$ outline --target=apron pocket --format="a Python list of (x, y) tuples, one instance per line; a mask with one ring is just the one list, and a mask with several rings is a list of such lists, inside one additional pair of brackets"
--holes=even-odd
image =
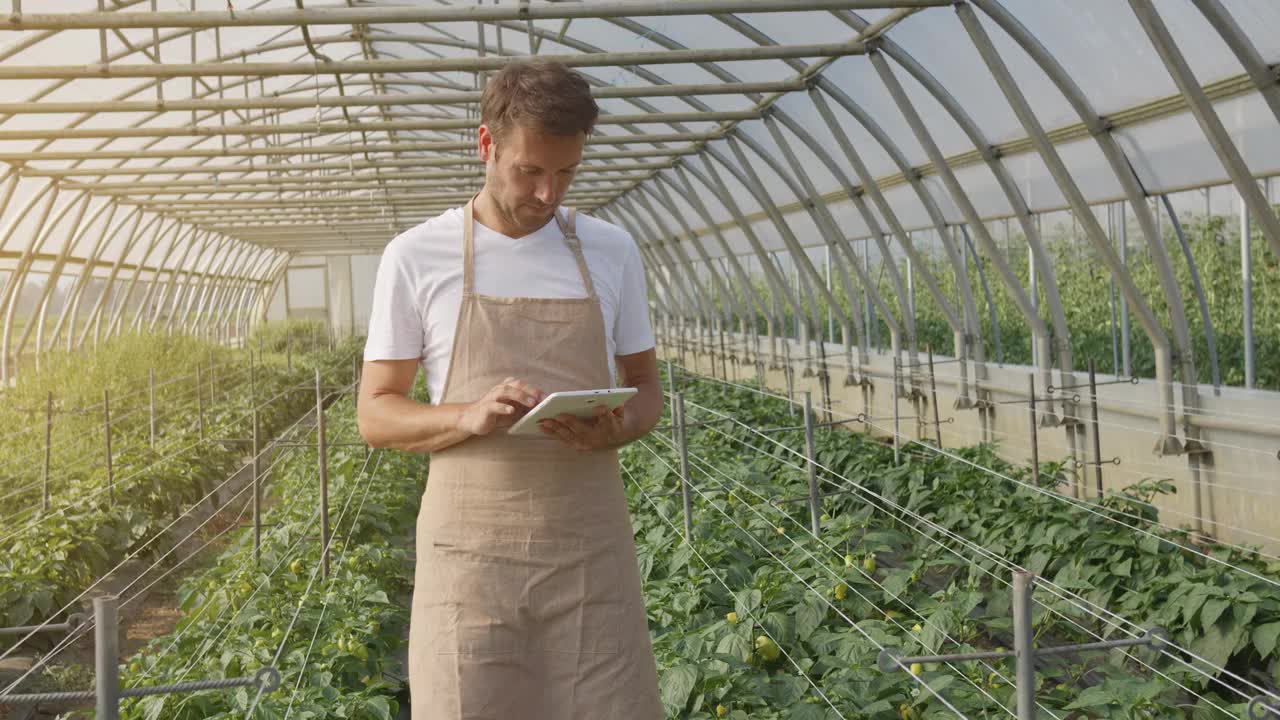
[(556, 568), (543, 574), (534, 574), (535, 581), (531, 582), (530, 609), (535, 618), (537, 648), (548, 652), (614, 654), (619, 653), (625, 598), (620, 595), (621, 588), (614, 554), (600, 549), (567, 551)]
[(524, 565), (503, 552), (509, 543), (493, 541), (483, 552), (434, 541), (429, 552), (434, 577), (440, 581), (423, 608), (433, 651), (439, 654), (477, 654), (514, 653), (521, 649), (526, 629), (521, 622), (517, 606), (518, 595), (528, 573)]

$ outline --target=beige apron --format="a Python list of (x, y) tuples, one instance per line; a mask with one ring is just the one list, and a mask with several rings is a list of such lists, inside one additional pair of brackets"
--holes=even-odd
[[(413, 720), (659, 720), (663, 717), (630, 520), (616, 451), (576, 452), (545, 436), (511, 436), (500, 430), (488, 436), (472, 438), (432, 455), (417, 527), (417, 560), (408, 655)], [(473, 205), (468, 202), (464, 215), (464, 290), (442, 402), (473, 402), (508, 376), (524, 379), (546, 392), (607, 387), (610, 380), (603, 315), (574, 226), (574, 210), (556, 218), (581, 273), (587, 298), (493, 298), (474, 293)]]

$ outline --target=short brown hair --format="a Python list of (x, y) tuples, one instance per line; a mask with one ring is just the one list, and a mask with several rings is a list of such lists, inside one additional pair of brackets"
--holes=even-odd
[(496, 138), (513, 124), (524, 124), (553, 135), (567, 136), (579, 133), (590, 135), (598, 118), (599, 110), (585, 77), (559, 62), (537, 58), (531, 60), (511, 62), (488, 81), (480, 101), (481, 120)]

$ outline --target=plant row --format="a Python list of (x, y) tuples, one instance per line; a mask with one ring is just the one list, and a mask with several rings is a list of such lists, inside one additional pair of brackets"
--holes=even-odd
[(1066, 656), (1042, 664), (1036, 691), (1041, 706), (1064, 717), (1126, 718), (1239, 716), (1248, 698), (1280, 684), (1280, 567), (1249, 551), (1195, 548), (1186, 532), (1160, 528), (1151, 495), (1173, 490), (1168, 481), (1150, 480), (1100, 502), (1075, 502), (1055, 492), (1062, 467), (1046, 463), (1035, 487), (1029, 470), (1003, 462), (988, 445), (952, 451), (958, 460), (913, 445), (895, 465), (891, 448), (869, 436), (819, 429), (816, 442), (823, 500), (820, 539), (810, 535), (807, 503), (778, 501), (807, 495), (803, 432), (787, 431), (761, 436), (748, 428), (794, 426), (786, 402), (696, 381), (684, 389), (690, 422), (735, 419), (689, 430), (694, 542), (683, 544), (681, 498), (659, 495), (679, 488), (679, 460), (668, 439), (652, 436), (622, 453), (668, 717), (906, 718), (955, 716), (934, 692), (968, 717), (1000, 717), (1015, 706), (1012, 660), (914, 666), (907, 672), (884, 673), (875, 664), (882, 648), (900, 648), (904, 656), (1012, 648), (1011, 569), (1024, 567), (1042, 578), (1035, 592), (1034, 628), (1041, 646), (1126, 638), (1158, 625), (1170, 633), (1174, 646), (1163, 654), (1148, 648)]
[(318, 512), (320, 488), (315, 450), (294, 451), (271, 480), (268, 499), (271, 505), (257, 560), (251, 531), (240, 532), (211, 565), (183, 583), (178, 594), (184, 617), (172, 633), (155, 639), (126, 665), (121, 675), (128, 686), (148, 686), (194, 680), (252, 676), (260, 667), (275, 666), (284, 681), (281, 688), (258, 699), (253, 688), (150, 697), (127, 705), (121, 717), (133, 719), (200, 720), (242, 719), (257, 700), (256, 718), (362, 718), (388, 720), (396, 715), (400, 682), (387, 674), (408, 618), (403, 596), (411, 587), (414, 568), (403, 541), (411, 532), (425, 478), (426, 456), (378, 450), (367, 457), (363, 449), (337, 445), (358, 440), (353, 401), (347, 396), (328, 407), (328, 462), (331, 569), (327, 580), (322, 578)]

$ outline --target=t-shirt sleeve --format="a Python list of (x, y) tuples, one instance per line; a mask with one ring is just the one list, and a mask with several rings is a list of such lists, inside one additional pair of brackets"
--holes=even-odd
[(375, 280), (364, 357), (365, 361), (418, 359), (422, 356), (424, 345), (424, 331), (422, 317), (419, 313), (416, 288), (412, 277), (394, 243), (387, 246), (380, 261)]
[(655, 340), (651, 325), (645, 274), (642, 257), (634, 241), (628, 235), (618, 308), (614, 329), (615, 355), (627, 355), (645, 351), (655, 347)]

